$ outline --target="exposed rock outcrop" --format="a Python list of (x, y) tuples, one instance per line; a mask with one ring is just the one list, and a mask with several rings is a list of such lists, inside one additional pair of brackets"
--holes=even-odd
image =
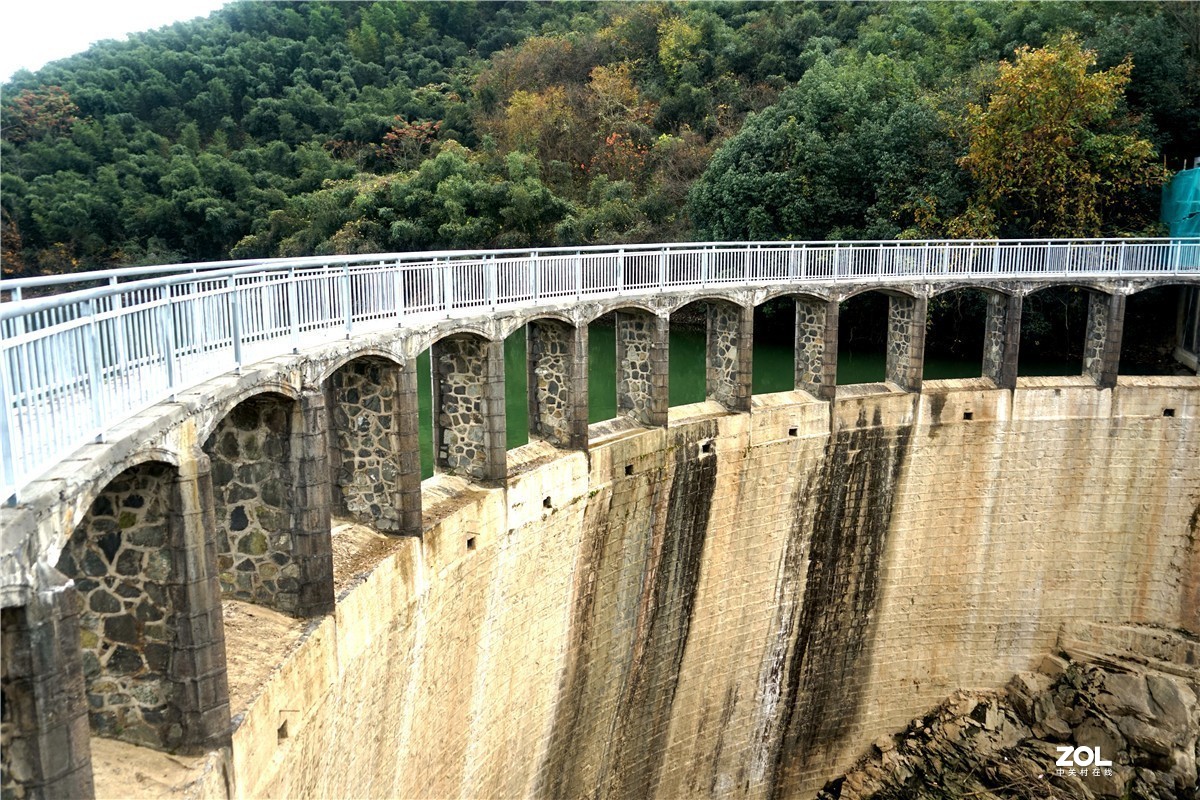
[(850, 772), (827, 784), (818, 796), (822, 800), (886, 800), (906, 798), (1141, 798), (1147, 800), (1191, 800), (1198, 797), (1197, 768), (1200, 745), (1200, 640), (1190, 634), (1157, 629), (1095, 626), (1060, 634), (1058, 654), (1045, 656), (1038, 671), (1017, 674), (1001, 692), (958, 691), (941, 706), (894, 736), (880, 738)]

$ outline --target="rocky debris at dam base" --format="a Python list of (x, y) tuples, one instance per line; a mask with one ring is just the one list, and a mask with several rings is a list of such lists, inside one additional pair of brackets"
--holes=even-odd
[(1085, 632), (1082, 640), (1060, 635), (1058, 654), (1045, 656), (1038, 671), (1018, 673), (1002, 691), (957, 691), (947, 702), (900, 733), (879, 739), (850, 771), (825, 785), (818, 800), (880, 800), (987, 798), (1137, 798), (1141, 800), (1193, 800), (1200, 797), (1196, 770), (1200, 748), (1200, 639), (1187, 633), (1148, 628), (1123, 628), (1126, 650), (1110, 647), (1092, 648), (1094, 630)]

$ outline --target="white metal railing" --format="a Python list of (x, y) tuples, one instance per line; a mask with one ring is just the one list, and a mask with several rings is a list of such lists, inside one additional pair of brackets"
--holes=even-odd
[[(329, 337), (393, 328), (421, 315), (466, 316), (497, 309), (716, 286), (803, 285), (830, 282), (924, 283), (951, 280), (1064, 280), (1180, 275), (1200, 277), (1200, 238), (1166, 239), (692, 243), (511, 251), (445, 251), (170, 265), (0, 281), (0, 333), (0, 498), (9, 497), (53, 464), (131, 414), (218, 375)], [(65, 287), (91, 287), (33, 298), (26, 295)]]

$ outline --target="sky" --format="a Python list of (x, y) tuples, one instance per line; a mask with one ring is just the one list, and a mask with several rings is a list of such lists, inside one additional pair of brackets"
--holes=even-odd
[(46, 63), (86, 50), (93, 42), (109, 39), (124, 40), (127, 34), (155, 29), (180, 21), (206, 15), (226, 4), (230, 0), (4, 0), (0, 5), (0, 81), (6, 81), (20, 68), (36, 70)]

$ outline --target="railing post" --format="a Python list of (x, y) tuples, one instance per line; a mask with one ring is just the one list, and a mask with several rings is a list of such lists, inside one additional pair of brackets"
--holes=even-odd
[[(118, 313), (113, 316), (115, 329), (113, 337), (116, 349), (118, 367), (121, 372), (125, 371), (127, 360), (127, 351), (124, 335), (119, 335), (118, 330), (123, 332), (122, 316)], [(119, 312), (123, 305), (122, 295), (118, 292), (111, 295), (114, 312)], [(117, 277), (113, 276), (109, 281), (110, 287), (118, 284)]]
[(296, 283), (295, 267), (290, 267), (288, 271), (287, 286), (287, 292), (289, 311), (289, 324), (292, 343), (292, 353), (299, 353), (299, 308), (298, 291)]
[(235, 367), (239, 372), (243, 364), (242, 354), (242, 329), (241, 306), (236, 284), (236, 276), (229, 276), (227, 282), (231, 316), (231, 335)]
[(485, 257), (484, 264), (486, 287), (487, 294), (490, 307), (494, 310), (498, 303), (498, 265), (494, 254)]
[(997, 240), (994, 247), (991, 272), (994, 275), (999, 272), (1000, 256), (1000, 241)]
[(162, 316), (161, 326), (163, 330), (164, 342), (164, 352), (167, 370), (169, 394), (173, 399), (177, 383), (178, 371), (176, 361), (176, 348), (177, 334), (173, 310), (171, 306), (171, 286), (163, 286), (161, 294), (162, 304), (159, 311)]
[[(19, 483), (12, 443), (15, 426), (13, 416), (14, 391), (10, 387), (9, 372), (6, 367), (0, 374), (0, 445), (0, 486), (5, 487), (4, 504), (13, 505), (18, 501), (17, 490)], [(11, 495), (6, 494), (8, 487), (12, 489)], [(13, 352), (14, 357), (18, 354)]]
[(540, 288), (538, 262), (538, 255), (536, 251), (533, 251), (530, 258), (530, 285), (532, 294), (532, 298), (535, 302), (539, 299), (540, 293)]
[(617, 294), (623, 294), (624, 289), (625, 256), (623, 247), (618, 250), (617, 273)]
[(659, 267), (659, 285), (660, 289), (666, 288), (667, 282), (667, 261), (666, 252), (665, 249), (660, 252), (658, 257)]
[(1170, 259), (1171, 263), (1171, 272), (1176, 273), (1180, 272), (1182, 257), (1183, 243), (1172, 239), (1168, 243), (1171, 253)]
[(400, 259), (397, 259), (394, 264), (394, 290), (396, 307), (395, 312), (398, 327), (402, 323), (406, 301), (403, 276), (404, 276)]
[(93, 421), (95, 428), (95, 442), (104, 441), (104, 417), (101, 393), (102, 389), (102, 370), (98, 355), (96, 308), (94, 301), (88, 300), (83, 303), (84, 312), (89, 318), (87, 328), (82, 330), (85, 361), (88, 369), (88, 379)]
[(350, 268), (348, 262), (343, 265), (342, 276), (342, 295), (343, 315), (346, 337), (349, 339), (352, 333), (353, 321), (352, 317), (353, 315), (350, 293), (351, 293)]
[(743, 272), (743, 284), (749, 283), (749, 277), (751, 270), (750, 266), (752, 247), (747, 246), (744, 257)]
[(701, 247), (701, 286), (706, 287), (708, 283), (710, 270), (709, 255), (712, 250), (708, 247)]
[(577, 300), (581, 299), (582, 293), (583, 274), (582, 261), (582, 255), (578, 250), (575, 255), (573, 263), (574, 267), (574, 276), (576, 292), (575, 292)]
[[(450, 314), (453, 304), (453, 286), (451, 265), (448, 257), (442, 264), (443, 299), (447, 315)], [(436, 260), (433, 264), (437, 265)]]

